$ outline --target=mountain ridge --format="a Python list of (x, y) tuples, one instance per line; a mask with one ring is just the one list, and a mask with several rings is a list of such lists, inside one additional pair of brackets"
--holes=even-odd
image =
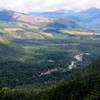
[[(75, 12), (76, 11), (66, 10), (66, 12), (67, 12), (69, 13), (64, 13), (65, 11), (54, 11), (50, 12), (36, 13), (33, 12), (34, 15), (38, 15), (43, 16), (54, 18), (61, 18), (66, 19), (66, 18), (74, 21), (80, 24), (80, 26), (87, 28), (93, 28), (95, 30), (99, 30), (100, 26), (99, 28), (100, 24), (99, 25), (100, 16), (100, 9), (98, 8), (91, 8), (87, 9)], [(31, 15), (33, 14), (31, 13), (27, 13)]]

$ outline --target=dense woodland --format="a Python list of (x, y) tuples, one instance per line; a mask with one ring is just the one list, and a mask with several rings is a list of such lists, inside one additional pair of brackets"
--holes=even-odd
[(76, 71), (70, 74), (63, 80), (55, 85), (52, 86), (44, 89), (40, 88), (31, 88), (33, 87), (27, 88), (18, 88), (12, 89), (5, 87), (4, 83), (5, 82), (1, 80), (0, 83), (0, 100), (99, 100), (100, 98), (100, 60), (98, 60), (88, 66), (83, 67)]
[[(12, 11), (6, 10), (1, 10), (0, 13), (0, 100), (99, 100), (100, 98), (100, 31), (99, 23), (99, 17), (96, 21), (95, 16), (99, 15), (99, 11), (91, 16), (90, 11), (87, 15), (87, 20), (83, 13), (71, 15), (72, 20), (66, 15), (61, 15), (62, 17), (53, 16), (45, 17), (37, 16), (32, 16)], [(81, 34), (73, 33), (75, 32), (79, 32)], [(86, 20), (89, 22), (86, 24)], [(86, 34), (82, 34), (83, 31)], [(77, 20), (80, 19), (80, 21)]]

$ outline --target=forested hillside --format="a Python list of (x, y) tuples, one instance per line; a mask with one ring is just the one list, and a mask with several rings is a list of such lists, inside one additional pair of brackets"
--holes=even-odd
[[(67, 76), (66, 77), (63, 81), (60, 82), (55, 85), (48, 88), (42, 89), (36, 88), (38, 89), (34, 88), (16, 88), (16, 89), (2, 88), (1, 89), (0, 95), (2, 95), (2, 99), (0, 99), (1, 100), (99, 100), (100, 98), (100, 60), (95, 61), (94, 63), (84, 67), (84, 66), (76, 71), (72, 73)], [(0, 86), (3, 87), (2, 83), (0, 83), (1, 84)]]
[[(55, 15), (51, 16), (41, 15), (42, 16), (36, 15), (30, 15), (13, 11), (7, 10), (0, 10), (0, 100), (99, 100), (100, 98), (100, 66), (100, 60), (96, 59), (100, 59), (100, 27), (96, 27), (97, 24), (99, 26), (98, 22), (100, 15), (98, 18), (99, 10), (95, 9), (91, 9), (86, 11), (75, 13), (75, 15), (72, 10), (69, 17), (68, 13), (66, 14), (58, 11), (53, 13)], [(95, 15), (91, 15), (92, 11), (94, 14), (94, 10), (96, 11)], [(88, 20), (89, 23), (86, 24), (84, 20)], [(83, 15), (87, 14), (87, 18)], [(81, 19), (79, 22), (77, 18)], [(96, 62), (93, 61), (97, 60)], [(93, 17), (93, 21), (92, 20)]]

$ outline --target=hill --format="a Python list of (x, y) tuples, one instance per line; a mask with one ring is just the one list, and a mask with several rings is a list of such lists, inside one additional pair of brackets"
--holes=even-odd
[(79, 11), (79, 12), (74, 11), (70, 10), (63, 10), (50, 12), (36, 13), (32, 12), (34, 13), (31, 12), (28, 14), (32, 15), (33, 14), (42, 16), (46, 16), (52, 18), (60, 18), (72, 20), (79, 24), (80, 26), (86, 28), (90, 29), (91, 27), (91, 31), (96, 32), (100, 32), (99, 27), (100, 29), (99, 25), (100, 26), (99, 22), (100, 20), (100, 9), (96, 8), (90, 8), (88, 9)]
[(74, 14), (75, 15), (68, 15), (67, 18), (69, 18), (75, 21), (80, 23), (81, 26), (85, 26), (87, 28), (91, 28), (98, 31), (99, 27), (100, 26), (98, 22), (99, 22), (100, 18), (100, 9), (95, 8), (92, 8), (82, 11), (79, 12)]
[(4, 38), (1, 38), (0, 36), (0, 63), (6, 62), (7, 60), (7, 62), (10, 61), (18, 60), (21, 56), (23, 53), (23, 48), (20, 46), (19, 46), (16, 44), (12, 42), (11, 41)]
[[(17, 12), (6, 10), (1, 10), (0, 12), (1, 16), (0, 21), (0, 36), (11, 40), (14, 39), (42, 39), (49, 38), (53, 38), (57, 37), (55, 35), (57, 34), (63, 36), (63, 32), (61, 31), (62, 29), (65, 30), (77, 31), (78, 33), (83, 32), (94, 32), (94, 36), (97, 31), (99, 34), (99, 29), (95, 28), (96, 27), (91, 28), (85, 27), (87, 25), (84, 25), (84, 20), (82, 24), (82, 26), (79, 21), (80, 20), (77, 20), (71, 17), (72, 16), (74, 15), (75, 16), (83, 18), (84, 16), (82, 12), (76, 13), (78, 14), (72, 14), (75, 12), (71, 13), (70, 20), (68, 17), (70, 15), (68, 15), (70, 11), (57, 11), (57, 13), (62, 14), (62, 13), (66, 15), (67, 13), (67, 17), (64, 18), (63, 17), (63, 16), (64, 15), (60, 15), (61, 18), (60, 18), (56, 16), (53, 18), (46, 17), (33, 15), (29, 15)], [(88, 11), (87, 12), (87, 13), (89, 17)], [(4, 16), (6, 16), (6, 20), (5, 18)], [(86, 12), (85, 10), (84, 13)], [(95, 19), (94, 17), (93, 20)], [(91, 18), (87, 18), (89, 19)], [(80, 14), (82, 15), (79, 15)], [(2, 19), (3, 18), (5, 19)]]
[(99, 81), (100, 77), (100, 60), (99, 60), (94, 63), (86, 67), (84, 67), (75, 72), (70, 75), (62, 82), (58, 85), (52, 89), (51, 89), (49, 93), (50, 93), (49, 96), (50, 96), (48, 100), (65, 100), (63, 99), (67, 100), (65, 99), (70, 100), (92, 100), (94, 99), (99, 100), (100, 98), (100, 79)]
[(12, 100), (16, 99), (17, 100), (21, 99), (22, 100), (78, 100), (76, 99), (81, 100), (95, 100), (93, 99), (99, 100), (100, 98), (100, 60), (97, 60), (97, 61), (92, 64), (91, 64), (88, 66), (81, 68), (74, 72), (70, 74), (61, 82), (56, 85), (53, 86), (49, 88), (42, 90), (44, 89), (37, 89), (36, 91), (36, 89), (31, 87), (31, 90), (22, 88), (23, 89), (11, 89), (13, 90), (9, 89), (5, 90), (4, 94), (2, 95), (4, 95), (4, 99), (2, 100), (8, 100), (8, 99)]
[(41, 22), (49, 22), (53, 20), (50, 19), (45, 17), (37, 16), (30, 16), (26, 14), (12, 11), (11, 10), (7, 10), (3, 9), (5, 10), (0, 10), (0, 20), (3, 21), (19, 21), (17, 20), (30, 23), (35, 24)]

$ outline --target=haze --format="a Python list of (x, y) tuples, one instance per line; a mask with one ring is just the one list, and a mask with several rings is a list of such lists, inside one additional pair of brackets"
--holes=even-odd
[(72, 9), (77, 10), (87, 9), (93, 7), (100, 8), (100, 1), (98, 0), (15, 0), (17, 1), (13, 0), (0, 0), (0, 9), (7, 9), (21, 12), (25, 12), (38, 11), (48, 11), (63, 10), (67, 10), (69, 9), (74, 10)]

